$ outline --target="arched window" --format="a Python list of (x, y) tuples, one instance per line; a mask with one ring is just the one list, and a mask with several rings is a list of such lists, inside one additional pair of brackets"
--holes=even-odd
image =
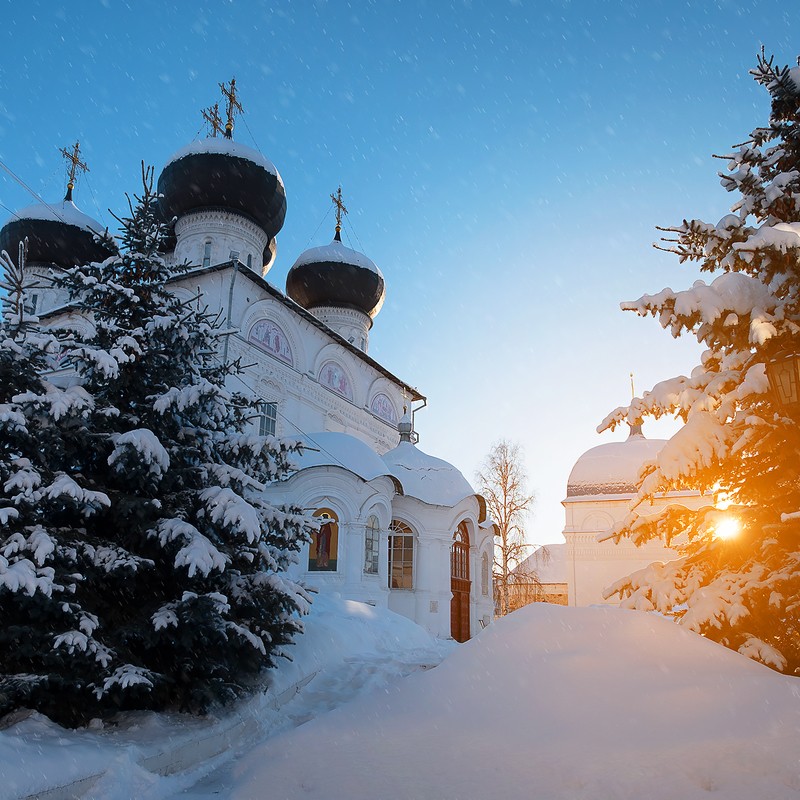
[(393, 520), (390, 526), (389, 546), (388, 583), (390, 589), (413, 589), (414, 539), (413, 531), (408, 525), (398, 520)]
[(211, 252), (212, 244), (211, 240), (206, 240), (204, 244), (204, 252), (202, 266), (206, 267), (210, 266), (211, 258)]
[(329, 508), (320, 508), (315, 511), (313, 516), (319, 518), (321, 523), (319, 530), (313, 533), (309, 551), (308, 571), (336, 571), (337, 567), (338, 541), (338, 518), (334, 511)]
[(466, 525), (463, 521), (459, 525), (453, 537), (453, 544), (451, 550), (451, 576), (457, 579), (469, 581), (470, 577), (469, 570), (469, 537)]
[(481, 561), (481, 592), (483, 596), (488, 596), (489, 592), (489, 559), (488, 554), (484, 551)]
[(379, 560), (379, 534), (380, 536), (379, 521), (375, 515), (371, 515), (368, 520), (365, 530), (365, 549), (364, 566), (363, 570), (365, 574), (378, 574)]

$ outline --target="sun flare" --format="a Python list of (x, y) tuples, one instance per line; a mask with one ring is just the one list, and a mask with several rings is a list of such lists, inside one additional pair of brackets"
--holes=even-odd
[(734, 538), (739, 534), (741, 525), (738, 520), (732, 517), (727, 517), (715, 525), (714, 538), (726, 540)]

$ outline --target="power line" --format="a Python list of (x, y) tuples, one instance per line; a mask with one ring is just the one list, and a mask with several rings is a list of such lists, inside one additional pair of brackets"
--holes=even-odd
[(246, 120), (246, 116), (242, 113), (241, 118), (244, 123), (247, 130), (255, 146), (258, 151), (262, 156), (264, 155), (260, 147), (256, 141), (252, 133)]
[(332, 207), (329, 207), (327, 212), (324, 215), (313, 234), (309, 238), (305, 245), (304, 249), (307, 249), (327, 218), (331, 214)]
[(108, 226), (105, 221), (102, 210), (101, 210), (97, 201), (95, 193), (88, 179), (88, 176), (84, 176), (84, 180), (85, 180), (91, 194), (94, 205), (97, 212), (100, 217), (100, 220), (107, 230)]
[[(320, 451), (325, 453), (337, 464), (345, 469), (350, 469), (345, 464), (313, 438), (313, 436), (304, 431), (302, 428), (276, 409), (276, 415), (280, 417), (297, 431), (299, 435), (305, 438), (315, 445)], [(232, 376), (237, 380), (247, 389), (251, 392), (254, 397), (258, 398), (259, 396), (255, 389), (243, 378), (241, 373)], [(263, 400), (259, 402), (267, 402)]]
[[(51, 205), (44, 200), (1, 160), (0, 161), (0, 167), (6, 172), (21, 186), (27, 191), (37, 200), (51, 211), (57, 219), (65, 223), (67, 222), (60, 213)], [(11, 212), (13, 216), (19, 218), (16, 212)]]

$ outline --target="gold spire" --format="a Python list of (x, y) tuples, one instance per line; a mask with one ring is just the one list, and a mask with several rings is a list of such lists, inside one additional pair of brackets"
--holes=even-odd
[(232, 138), (232, 133), (234, 125), (234, 117), (237, 112), (243, 113), (243, 109), (236, 95), (236, 84), (235, 77), (233, 77), (228, 87), (224, 83), (218, 84), (227, 102), (227, 106), (226, 110), (227, 120), (225, 126), (225, 134), (226, 138)]
[(342, 200), (342, 191), (341, 186), (339, 186), (336, 194), (331, 194), (330, 197), (336, 207), (336, 216), (335, 241), (341, 241), (341, 231), (343, 214), (347, 214), (348, 212)]
[(65, 198), (66, 201), (72, 201), (72, 192), (74, 188), (76, 178), (77, 170), (81, 170), (85, 172), (89, 171), (88, 166), (80, 160), (80, 151), (79, 142), (76, 140), (71, 152), (64, 148), (60, 148), (60, 152), (65, 159), (70, 162), (68, 183)]
[(634, 375), (633, 371), (630, 373), (631, 393), (632, 399), (636, 398), (635, 397)]
[(214, 105), (201, 111), (204, 120), (208, 123), (211, 128), (212, 133), (212, 137), (216, 137), (218, 133), (223, 130), (223, 124), (219, 112), (219, 104), (215, 103)]

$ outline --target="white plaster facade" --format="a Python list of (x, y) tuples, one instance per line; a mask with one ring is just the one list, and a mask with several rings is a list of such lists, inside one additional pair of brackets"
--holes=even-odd
[[(402, 443), (399, 428), (406, 406), (424, 407), (425, 399), (414, 387), (396, 377), (366, 354), (371, 315), (347, 308), (326, 305), (308, 312), (263, 278), (276, 251), (275, 240), (243, 213), (216, 207), (190, 210), (177, 218), (175, 251), (165, 254), (169, 262), (194, 265), (171, 284), (176, 295), (187, 301), (194, 298), (221, 320), (220, 358), (228, 363), (240, 358), (245, 372), (231, 380), (232, 388), (252, 394), (265, 403), (263, 417), (252, 420), (254, 430), (302, 440), (307, 447), (293, 476), (268, 488), (270, 499), (315, 512), (326, 508), (336, 523), (335, 552), (325, 554), (325, 566), (320, 568), (323, 542), (319, 537), (302, 552), (294, 576), (323, 591), (336, 591), (347, 597), (390, 608), (443, 638), (452, 635), (451, 606), (455, 607), (450, 557), (457, 531), (468, 552), (468, 576), (458, 584), (459, 639), (468, 638), (490, 622), (493, 615), (491, 571), (494, 528), (487, 522), (485, 505), (456, 468), (417, 449), (408, 433)], [(59, 310), (67, 298), (53, 289), (39, 312), (45, 324), (63, 324), (67, 315), (76, 327), (89, 324), (77, 308)], [(390, 571), (392, 545), (402, 544), (403, 586), (397, 585), (398, 556), (394, 556), (395, 574)], [(378, 559), (366, 559), (375, 538)], [(216, 153), (229, 145), (216, 142), (211, 149)], [(391, 529), (400, 524), (404, 533)]]
[[(568, 479), (567, 496), (562, 502), (565, 509), (565, 526), (563, 532), (565, 540), (564, 578), (568, 587), (568, 605), (585, 606), (595, 604), (618, 604), (618, 598), (604, 599), (603, 592), (618, 580), (657, 561), (665, 562), (677, 557), (677, 553), (655, 539), (638, 547), (626, 538), (616, 544), (612, 541), (598, 541), (598, 537), (624, 519), (633, 500), (639, 471), (644, 462), (655, 458), (666, 441), (647, 439), (638, 432), (634, 432), (623, 442), (609, 443), (593, 448), (579, 458)], [(641, 509), (640, 513), (655, 513), (666, 505), (679, 503), (693, 509), (707, 501), (696, 492), (671, 492)]]
[[(483, 555), (491, 564), (494, 530), (486, 524), (485, 505), (454, 466), (428, 456), (411, 444), (417, 456), (408, 475), (396, 475), (382, 457), (396, 451), (399, 441), (398, 425), (406, 402), (425, 399), (374, 361), (355, 343), (349, 342), (243, 264), (230, 262), (188, 273), (175, 282), (176, 293), (189, 297), (200, 294), (211, 311), (219, 312), (229, 333), (222, 351), (229, 361), (240, 357), (246, 368), (235, 388), (250, 391), (265, 402), (277, 404), (276, 435), (302, 439), (311, 449), (292, 478), (268, 489), (272, 501), (296, 504), (310, 512), (324, 507), (333, 511), (339, 528), (335, 571), (311, 569), (308, 545), (293, 575), (322, 590), (385, 607), (408, 617), (439, 637), (451, 637), (451, 549), (455, 532), (462, 523), (469, 535), (469, 636), (489, 624), (493, 617), (491, 577), (482, 569)], [(413, 585), (409, 588), (391, 588), (389, 571), (390, 527), (395, 520), (405, 524), (413, 531)], [(365, 572), (365, 540), (367, 524), (372, 515), (379, 521), (378, 573)], [(432, 493), (415, 496), (413, 473), (437, 472)], [(274, 336), (267, 348), (260, 338), (265, 328)]]

